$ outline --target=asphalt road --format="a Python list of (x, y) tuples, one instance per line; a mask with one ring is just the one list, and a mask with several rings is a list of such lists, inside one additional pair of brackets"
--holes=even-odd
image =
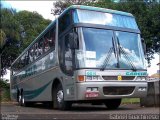
[(4, 120), (28, 120), (33, 119), (52, 120), (98, 120), (117, 119), (135, 119), (133, 120), (140, 119), (149, 119), (159, 120), (160, 116), (159, 114), (160, 110), (160, 108), (158, 107), (140, 107), (140, 105), (138, 104), (124, 104), (120, 106), (117, 110), (108, 110), (105, 106), (101, 105), (95, 105), (93, 106), (85, 104), (78, 105), (74, 105), (70, 111), (65, 111), (55, 110), (41, 104), (37, 104), (33, 106), (35, 107), (23, 107), (19, 106), (15, 103), (10, 103), (4, 104), (4, 103), (0, 105), (1, 109), (1, 119)]

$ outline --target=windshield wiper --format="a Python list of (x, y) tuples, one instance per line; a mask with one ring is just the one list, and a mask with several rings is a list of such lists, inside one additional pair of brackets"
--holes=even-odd
[(104, 61), (100, 70), (103, 71), (105, 71), (103, 70), (107, 67), (105, 66), (108, 66), (108, 63), (112, 53), (114, 50), (114, 53), (116, 58), (116, 54), (115, 45), (112, 37), (112, 41), (113, 47), (110, 48), (108, 52)]
[(111, 56), (112, 50), (113, 52), (113, 48), (112, 46), (109, 50), (109, 52), (108, 52), (103, 64), (102, 65), (101, 69), (100, 70), (104, 71), (105, 68), (108, 64), (108, 62)]
[(131, 70), (136, 71), (137, 70), (131, 59), (128, 55), (128, 53), (123, 49), (124, 48), (120, 46), (119, 39), (117, 38), (118, 45), (119, 51), (119, 55), (120, 57), (122, 52), (127, 61), (131, 66), (133, 69)]

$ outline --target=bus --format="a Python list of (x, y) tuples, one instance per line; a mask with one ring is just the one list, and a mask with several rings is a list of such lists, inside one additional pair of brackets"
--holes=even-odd
[(141, 98), (147, 96), (147, 73), (145, 64), (144, 47), (144, 43), (140, 36), (140, 31), (133, 15), (129, 13), (120, 11), (89, 6), (73, 5), (68, 8), (48, 26), (46, 28), (19, 56), (11, 65), (11, 98), (23, 106), (28, 106), (35, 102), (49, 103), (54, 108), (62, 110), (70, 109), (74, 103), (80, 103), (103, 104), (109, 109), (116, 109), (120, 106), (122, 98)]

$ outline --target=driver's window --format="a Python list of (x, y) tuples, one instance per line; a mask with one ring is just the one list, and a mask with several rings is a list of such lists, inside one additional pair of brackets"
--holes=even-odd
[(60, 38), (59, 39), (59, 51), (58, 49), (59, 53), (59, 60), (61, 68), (61, 70), (65, 73), (69, 75), (73, 75), (73, 49), (71, 49), (69, 39), (69, 35), (72, 31), (72, 30)]
[(69, 35), (68, 33), (65, 37), (64, 42), (64, 53), (65, 61), (64, 59), (65, 64), (64, 62), (66, 71), (69, 71), (67, 72), (72, 71), (73, 66), (72, 63), (72, 51), (70, 47), (69, 40)]

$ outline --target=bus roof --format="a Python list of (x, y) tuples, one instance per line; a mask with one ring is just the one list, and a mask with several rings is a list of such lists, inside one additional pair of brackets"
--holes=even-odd
[(125, 12), (120, 11), (116, 10), (109, 9), (97, 7), (90, 6), (80, 5), (73, 5), (69, 7), (68, 7), (60, 16), (65, 13), (71, 9), (80, 9), (89, 10), (103, 12), (114, 14), (125, 15), (125, 16), (129, 16), (133, 17), (133, 15), (131, 13)]

